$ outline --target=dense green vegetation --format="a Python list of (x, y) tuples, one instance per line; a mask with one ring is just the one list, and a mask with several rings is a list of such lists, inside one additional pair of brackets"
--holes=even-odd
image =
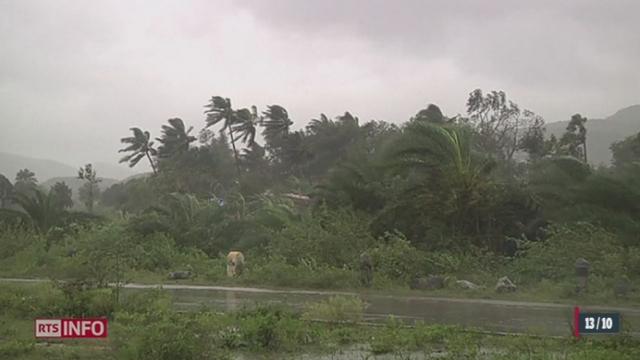
[[(301, 313), (295, 313), (282, 308), (260, 306), (243, 308), (235, 312), (221, 313), (205, 310), (181, 314), (172, 310), (171, 299), (160, 290), (127, 294), (118, 304), (112, 291), (101, 289), (85, 290), (74, 284), (54, 284), (0, 286), (0, 338), (11, 338), (0, 343), (0, 357), (15, 359), (171, 359), (231, 359), (240, 354), (249, 359), (270, 359), (299, 358), (300, 353), (325, 355), (331, 358), (348, 355), (355, 359), (370, 358), (374, 355), (386, 355), (388, 359), (419, 359), (423, 356), (435, 356), (444, 359), (635, 359), (640, 355), (637, 341), (625, 334), (611, 338), (582, 340), (528, 337), (524, 336), (495, 336), (457, 327), (419, 324), (408, 328), (392, 317), (381, 327), (364, 326), (358, 322), (363, 303), (356, 298), (336, 297), (320, 303), (312, 303)], [(32, 316), (91, 316), (96, 314), (108, 315), (110, 319), (109, 339), (54, 342), (48, 346), (38, 346), (32, 336)]]
[[(615, 162), (610, 167), (592, 168), (587, 162), (588, 119), (576, 113), (561, 137), (545, 137), (543, 118), (509, 101), (503, 92), (471, 92), (466, 116), (447, 117), (436, 105), (430, 105), (401, 126), (380, 121), (362, 122), (348, 111), (334, 119), (322, 114), (298, 131), (284, 106), (270, 105), (260, 114), (256, 107), (235, 108), (228, 98), (213, 96), (207, 105), (200, 133), (177, 118), (170, 119), (154, 142), (150, 132), (133, 127), (131, 136), (123, 138), (122, 161), (133, 167), (147, 161), (153, 172), (114, 185), (100, 193), (99, 170), (87, 163), (77, 176), (85, 182), (80, 195), (85, 211), (74, 209), (70, 188), (61, 182), (49, 190), (39, 187), (34, 172), (22, 169), (13, 181), (0, 176), (0, 276), (83, 280), (105, 290), (110, 282), (165, 282), (170, 271), (189, 271), (191, 282), (308, 288), (373, 288), (380, 291), (407, 291), (429, 275), (442, 277), (442, 286), (429, 290), (434, 294), (599, 303), (637, 303), (640, 296), (634, 289), (640, 279), (640, 155), (639, 134), (611, 146)], [(119, 349), (133, 358), (161, 358), (175, 351), (209, 351), (208, 344), (179, 342), (165, 354), (144, 353), (168, 331), (218, 332), (218, 325), (246, 315), (176, 314), (168, 310), (131, 312), (117, 295), (114, 303), (98, 310), (112, 314), (120, 306), (125, 306), (117, 320), (123, 335), (129, 326), (150, 328), (146, 335)], [(297, 333), (304, 327), (300, 318), (252, 313), (245, 321), (285, 321), (284, 336), (291, 344), (322, 343), (316, 336), (332, 337), (348, 333), (344, 328), (316, 329), (320, 334)], [(382, 331), (381, 336), (409, 331), (408, 338), (441, 331), (455, 343), (466, 336), (447, 329), (410, 330), (359, 330), (351, 342), (362, 343), (371, 331)], [(237, 278), (225, 277), (226, 253), (231, 250), (243, 251), (247, 260), (245, 272)], [(574, 262), (583, 257), (592, 265), (587, 291), (576, 291)], [(497, 279), (507, 275), (518, 287), (516, 292), (498, 293), (494, 289)], [(213, 342), (241, 342), (251, 348), (258, 340), (228, 334)], [(373, 283), (362, 282), (362, 260), (369, 259), (373, 270)], [(468, 280), (480, 286), (473, 289), (461, 288), (457, 280)], [(313, 310), (318, 314), (335, 314), (335, 309), (319, 306)], [(93, 306), (89, 297), (78, 303)]]
[[(539, 286), (556, 287), (549, 296), (555, 300), (572, 295), (574, 261), (581, 256), (593, 263), (593, 285), (602, 299), (611, 298), (617, 284), (637, 282), (640, 266), (639, 215), (640, 193), (637, 135), (613, 145), (614, 166), (595, 169), (586, 164), (587, 118), (574, 114), (563, 137), (544, 137), (544, 119), (509, 100), (503, 92), (474, 91), (469, 95), (467, 116), (446, 117), (436, 105), (430, 105), (400, 126), (377, 120), (364, 123), (348, 112), (334, 119), (322, 114), (297, 131), (284, 106), (272, 105), (260, 114), (256, 107), (235, 108), (229, 99), (214, 96), (205, 107), (203, 127), (198, 135), (179, 118), (170, 119), (155, 142), (149, 132), (132, 127), (132, 136), (123, 138), (122, 161), (133, 167), (145, 160), (154, 172), (98, 191), (99, 171), (89, 164), (79, 170), (78, 178), (85, 181), (81, 196), (86, 212), (72, 210), (71, 190), (61, 182), (48, 191), (37, 186), (36, 174), (25, 168), (16, 175), (14, 183), (2, 176), (2, 254), (0, 268), (5, 275), (113, 280), (115, 263), (126, 280), (151, 280), (164, 277), (168, 271), (191, 268), (198, 281), (235, 282), (244, 284), (307, 287), (358, 287), (360, 254), (366, 252), (373, 261), (375, 288), (402, 288), (429, 274), (468, 279), (491, 288), (499, 276), (507, 275), (525, 291), (540, 293)], [(246, 252), (249, 270), (236, 280), (223, 279), (223, 256), (231, 249)], [(101, 258), (103, 269), (89, 260)]]

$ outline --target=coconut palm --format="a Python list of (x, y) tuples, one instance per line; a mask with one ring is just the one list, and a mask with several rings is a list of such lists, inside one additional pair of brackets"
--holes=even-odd
[(219, 132), (228, 131), (236, 163), (236, 168), (238, 165), (238, 153), (235, 144), (234, 131), (233, 127), (238, 121), (238, 116), (232, 107), (230, 99), (219, 96), (213, 96), (210, 100), (209, 104), (205, 105), (206, 110), (205, 111), (207, 128), (215, 125), (223, 121), (223, 125)]
[(45, 194), (41, 189), (35, 189), (32, 197), (22, 193), (17, 193), (14, 198), (16, 203), (20, 205), (31, 221), (32, 224), (37, 231), (42, 234), (47, 233), (50, 228), (56, 225), (60, 221), (63, 214), (63, 211), (58, 204), (55, 194), (52, 192)]
[(191, 142), (192, 142), (198, 139), (196, 137), (189, 135), (193, 128), (192, 126), (187, 129), (183, 121), (179, 118), (168, 119), (169, 125), (162, 125), (162, 136), (159, 138), (155, 138), (162, 144), (158, 149), (158, 156), (162, 158), (167, 158), (188, 151)]
[(391, 167), (398, 173), (411, 181), (403, 193), (404, 201), (420, 208), (427, 209), (446, 220), (454, 233), (458, 230), (477, 225), (482, 214), (482, 208), (487, 204), (492, 184), (488, 175), (494, 167), (494, 161), (474, 152), (471, 146), (472, 131), (465, 127), (448, 127), (421, 122), (416, 122), (409, 125), (397, 146), (391, 153)]
[(150, 133), (147, 131), (143, 131), (138, 128), (134, 127), (129, 129), (133, 132), (133, 136), (121, 138), (121, 143), (129, 145), (124, 148), (119, 150), (119, 152), (125, 152), (129, 154), (121, 158), (119, 163), (128, 162), (130, 167), (136, 166), (141, 159), (145, 157), (148, 159), (154, 174), (158, 173), (153, 159), (157, 154), (157, 150), (153, 146), (154, 142), (150, 140)]
[(307, 132), (312, 135), (318, 134), (324, 131), (324, 129), (332, 128), (336, 124), (331, 120), (322, 112), (319, 119), (312, 119), (306, 127)]
[(286, 136), (289, 132), (290, 127), (293, 123), (289, 117), (288, 112), (285, 108), (279, 105), (272, 105), (267, 107), (267, 110), (263, 112), (264, 118), (262, 125), (264, 128), (263, 134), (268, 144), (269, 143), (283, 136)]
[(235, 132), (239, 134), (238, 140), (239, 140), (251, 147), (255, 144), (255, 140), (256, 130), (258, 125), (261, 120), (257, 112), (256, 106), (252, 106), (251, 110), (244, 108), (239, 110), (235, 112), (236, 122), (232, 126), (232, 132)]

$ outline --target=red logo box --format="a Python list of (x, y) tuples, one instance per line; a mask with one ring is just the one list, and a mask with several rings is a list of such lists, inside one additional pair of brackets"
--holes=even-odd
[(69, 338), (106, 338), (108, 335), (108, 320), (105, 318), (44, 318), (34, 319), (34, 334), (35, 338), (58, 338), (62, 339)]

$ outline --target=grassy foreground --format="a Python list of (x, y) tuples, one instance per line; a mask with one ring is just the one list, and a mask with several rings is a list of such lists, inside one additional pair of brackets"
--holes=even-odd
[[(416, 359), (434, 357), (449, 359), (634, 359), (640, 358), (640, 342), (625, 335), (605, 338), (584, 338), (578, 341), (571, 338), (535, 338), (523, 336), (499, 336), (483, 334), (457, 327), (419, 324), (414, 327), (405, 327), (398, 321), (391, 319), (383, 326), (377, 327), (358, 325), (364, 304), (356, 298), (336, 297), (323, 302), (310, 304), (302, 314), (292, 313), (283, 308), (263, 307), (248, 308), (232, 313), (219, 313), (208, 310), (189, 313), (174, 312), (170, 298), (160, 290), (133, 294), (118, 300), (113, 289), (96, 289), (84, 290), (78, 287), (49, 284), (11, 285), (2, 284), (0, 288), (0, 359), (231, 359), (240, 357), (246, 359), (267, 359), (300, 358), (302, 354), (343, 358), (363, 358)], [(33, 318), (52, 316), (97, 316), (108, 315), (110, 319), (109, 339), (97, 341), (78, 340), (46, 343), (33, 339)]]

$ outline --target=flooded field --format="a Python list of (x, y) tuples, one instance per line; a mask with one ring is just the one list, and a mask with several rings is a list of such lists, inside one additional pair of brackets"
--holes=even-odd
[[(172, 294), (177, 307), (182, 310), (194, 310), (204, 306), (224, 311), (232, 311), (244, 306), (251, 306), (257, 304), (282, 304), (301, 311), (307, 303), (322, 300), (337, 294), (358, 296), (366, 302), (365, 321), (372, 322), (382, 322), (391, 315), (409, 324), (419, 321), (423, 321), (428, 324), (440, 324), (457, 325), (495, 332), (540, 334), (540, 335), (563, 336), (571, 335), (573, 307), (569, 305), (546, 303), (472, 299), (467, 299), (361, 294), (342, 292), (330, 292), (294, 290), (276, 290), (249, 288), (165, 285), (164, 289)], [(624, 328), (632, 330), (640, 329), (640, 309), (628, 308), (588, 306), (581, 308), (585, 311), (619, 311), (622, 315)], [(151, 286), (130, 284), (126, 291), (135, 291)]]

